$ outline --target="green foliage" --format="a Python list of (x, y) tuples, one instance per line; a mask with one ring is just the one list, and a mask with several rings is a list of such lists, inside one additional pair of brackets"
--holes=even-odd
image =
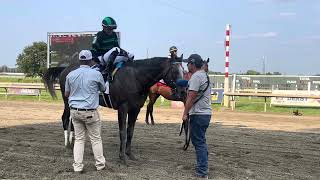
[(254, 70), (249, 70), (244, 74), (247, 75), (260, 75), (260, 73)]
[(47, 55), (47, 44), (44, 42), (34, 42), (32, 45), (25, 47), (22, 53), (18, 55), (18, 57), (16, 61), (17, 62), (17, 66), (19, 71), (25, 73), (27, 77), (31, 77), (40, 76), (42, 77), (46, 69)]
[(273, 75), (283, 75), (279, 72), (273, 72)]
[(279, 72), (275, 72), (271, 73), (273, 72), (269, 72), (265, 74), (268, 75), (283, 75)]

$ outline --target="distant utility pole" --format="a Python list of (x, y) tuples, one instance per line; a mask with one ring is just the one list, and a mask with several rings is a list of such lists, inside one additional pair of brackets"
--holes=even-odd
[(265, 74), (266, 74), (266, 65), (265, 56), (263, 56), (262, 59), (262, 64), (263, 62), (262, 67), (262, 73)]
[(146, 54), (147, 60), (149, 57), (149, 52), (147, 51), (149, 51), (147, 47)]

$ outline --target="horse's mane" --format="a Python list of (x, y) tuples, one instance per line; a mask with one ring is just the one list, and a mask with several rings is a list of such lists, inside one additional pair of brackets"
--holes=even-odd
[(162, 63), (168, 59), (167, 57), (155, 57), (147, 59), (134, 60), (133, 62), (127, 63), (127, 65), (132, 67), (137, 68), (147, 66), (158, 66), (162, 64)]

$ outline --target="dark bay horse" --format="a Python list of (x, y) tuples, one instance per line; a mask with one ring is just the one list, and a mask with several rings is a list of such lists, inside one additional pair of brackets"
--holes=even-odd
[[(177, 98), (171, 95), (173, 94), (172, 89), (171, 87), (163, 83), (158, 82), (151, 87), (148, 94), (149, 100), (147, 107), (145, 120), (146, 124), (149, 124), (149, 117), (150, 115), (151, 124), (154, 125), (153, 108), (155, 103), (157, 99), (161, 96), (168, 100), (175, 101), (180, 101), (184, 103), (185, 103), (185, 97), (183, 98)], [(205, 63), (203, 64), (202, 69), (208, 72), (208, 64), (210, 59), (209, 58), (203, 62)], [(189, 72), (184, 72), (183, 75), (183, 79), (188, 80), (190, 79), (191, 75)]]
[[(151, 59), (141, 60), (137, 60), (132, 62), (128, 62), (124, 67), (118, 70), (112, 82), (109, 87), (110, 89), (110, 95), (113, 108), (118, 111), (118, 120), (120, 139), (120, 150), (119, 157), (127, 165), (127, 158), (134, 160), (135, 158), (131, 150), (131, 144), (133, 136), (135, 123), (138, 115), (146, 100), (150, 87), (161, 79), (172, 88), (177, 88), (176, 83), (177, 79), (182, 79), (181, 72), (182, 70), (180, 65), (182, 58), (174, 60), (162, 57), (156, 57)], [(49, 69), (47, 74), (44, 76), (44, 80), (52, 96), (56, 97), (53, 84), (53, 78), (58, 77), (57, 73), (61, 73), (59, 82), (62, 91), (64, 91), (64, 87), (66, 75), (73, 70), (79, 67), (79, 63), (76, 63), (59, 72), (54, 71)], [(69, 116), (70, 114), (67, 98), (63, 97), (65, 107), (64, 115)], [(67, 124), (65, 121), (70, 119), (68, 118), (63, 119), (63, 125)], [(64, 93), (61, 94), (64, 96)]]

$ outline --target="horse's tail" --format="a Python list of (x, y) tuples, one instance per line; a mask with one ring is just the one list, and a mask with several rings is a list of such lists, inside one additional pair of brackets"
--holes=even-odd
[(61, 73), (65, 68), (66, 67), (52, 67), (48, 69), (47, 70), (43, 77), (43, 81), (45, 86), (49, 91), (49, 92), (53, 99), (57, 99), (57, 96), (56, 96), (54, 83), (56, 79)]

